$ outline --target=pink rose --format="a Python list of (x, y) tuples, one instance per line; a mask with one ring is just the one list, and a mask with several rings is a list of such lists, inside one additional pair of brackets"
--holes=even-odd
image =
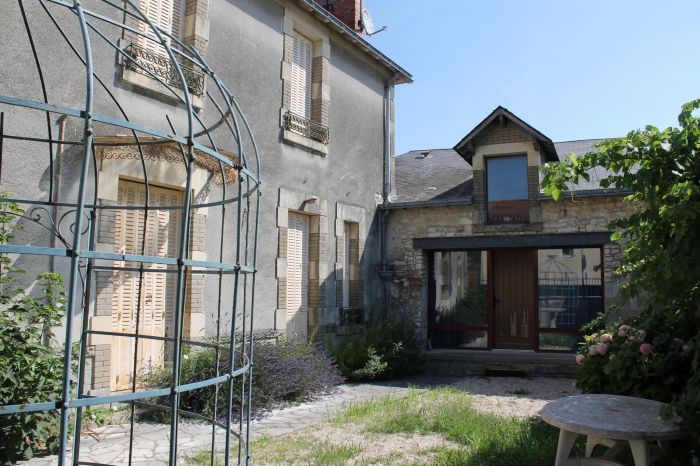
[(621, 325), (619, 329), (622, 330), (626, 331), (624, 332), (628, 332), (632, 329), (627, 325)]
[(642, 343), (640, 346), (640, 351), (643, 355), (647, 356), (651, 354), (653, 349), (653, 346), (649, 343)]
[(603, 343), (607, 343), (611, 341), (612, 340), (612, 336), (611, 335), (606, 333), (600, 336), (600, 342)]
[(597, 353), (602, 356), (605, 356), (608, 352), (608, 345), (602, 343), (598, 345), (597, 346)]
[(627, 330), (620, 328), (618, 331), (618, 336), (623, 338), (627, 336)]
[(643, 330), (638, 330), (636, 333), (636, 337), (638, 341), (643, 341), (646, 337), (646, 332)]
[(576, 361), (579, 365), (583, 365), (585, 359), (584, 355), (580, 354), (577, 354), (576, 357)]
[(689, 351), (689, 346), (688, 344), (684, 344), (682, 347), (682, 351), (685, 353), (688, 353)]
[(594, 345), (590, 347), (589, 348), (589, 355), (597, 355), (598, 353), (598, 345)]

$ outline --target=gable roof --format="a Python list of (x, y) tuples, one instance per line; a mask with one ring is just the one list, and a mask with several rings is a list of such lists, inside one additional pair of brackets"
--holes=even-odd
[(505, 108), (501, 106), (499, 106), (464, 137), (453, 149), (458, 153), (470, 164), (474, 151), (475, 144), (474, 143), (475, 138), (484, 132), (492, 123), (497, 122), (502, 123), (506, 119), (518, 126), (521, 130), (530, 135), (541, 145), (542, 152), (547, 161), (555, 161), (559, 160), (554, 144), (552, 140)]

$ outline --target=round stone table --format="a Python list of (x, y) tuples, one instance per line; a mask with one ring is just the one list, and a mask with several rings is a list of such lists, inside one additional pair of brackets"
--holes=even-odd
[[(680, 438), (684, 436), (679, 426), (672, 422), (661, 418), (659, 410), (666, 405), (660, 402), (638, 398), (614, 395), (593, 394), (571, 396), (553, 401), (544, 406), (540, 414), (544, 421), (561, 429), (560, 433), (555, 466), (576, 465), (619, 465), (613, 459), (619, 453), (625, 442), (629, 442), (636, 466), (650, 466), (647, 441), (662, 441)], [(586, 458), (568, 458), (578, 435), (587, 435)], [(603, 445), (611, 447), (602, 458), (591, 458), (595, 445)]]

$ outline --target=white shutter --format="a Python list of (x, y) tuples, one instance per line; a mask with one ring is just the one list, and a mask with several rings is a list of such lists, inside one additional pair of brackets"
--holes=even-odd
[(295, 33), (292, 62), (292, 79), (291, 106), (290, 110), (294, 113), (310, 120), (311, 112), (312, 69), (312, 42), (303, 36)]
[(350, 303), (349, 295), (350, 291), (350, 225), (348, 222), (344, 222), (344, 242), (343, 265), (342, 295), (342, 303), (343, 307), (349, 307)]
[[(135, 333), (136, 315), (140, 303), (139, 334), (144, 335), (166, 336), (168, 324), (174, 317), (176, 277), (173, 273), (145, 272), (143, 278), (143, 288), (139, 302), (139, 272), (114, 272), (116, 304), (112, 316), (114, 332)], [(142, 254), (164, 257), (176, 256), (177, 236), (180, 214), (179, 210), (150, 210), (146, 224), (145, 246)], [(145, 213), (141, 209), (118, 211), (116, 239), (118, 252), (130, 254), (141, 254)], [(111, 391), (128, 390), (131, 386), (134, 350), (132, 338), (112, 337), (112, 364)], [(164, 345), (162, 341), (152, 340), (139, 340), (137, 369), (143, 371), (162, 364)], [(119, 181), (118, 205), (145, 205), (145, 186), (139, 183)], [(181, 192), (152, 186), (149, 189), (149, 203), (151, 207), (181, 204)], [(119, 262), (116, 266), (139, 267), (139, 262)], [(147, 268), (165, 270), (168, 266), (161, 264), (148, 264)]]
[(309, 256), (308, 245), (308, 216), (302, 215), (290, 212), (288, 218), (287, 267), (287, 312), (288, 332), (291, 336), (306, 337), (307, 329), (308, 283), (308, 260)]
[[(182, 0), (141, 0), (141, 9), (152, 23), (168, 33), (181, 40), (182, 6)], [(165, 50), (160, 44), (156, 36), (150, 27), (146, 23), (141, 23), (141, 29), (151, 40), (141, 37), (141, 45), (148, 50), (159, 54), (166, 55)], [(171, 42), (170, 37), (163, 37), (167, 43)]]

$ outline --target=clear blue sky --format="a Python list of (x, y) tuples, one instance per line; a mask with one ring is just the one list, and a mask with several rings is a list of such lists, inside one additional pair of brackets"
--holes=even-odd
[(681, 103), (700, 97), (700, 0), (578, 0), (491, 0), (364, 0), (377, 29), (386, 24), (388, 30), (367, 39), (414, 76), (415, 83), (396, 87), (396, 154), (413, 149), (452, 147), (499, 104), (506, 107), (555, 141), (620, 136), (648, 124), (664, 127), (675, 125)]

